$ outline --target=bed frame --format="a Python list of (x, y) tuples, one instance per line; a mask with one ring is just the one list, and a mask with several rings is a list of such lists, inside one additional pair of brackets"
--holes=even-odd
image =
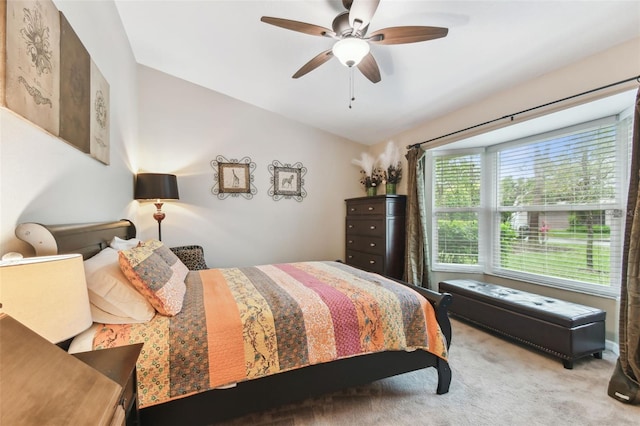
[[(302, 368), (240, 383), (230, 389), (215, 389), (165, 403), (140, 409), (141, 424), (164, 425), (187, 424), (191, 425), (208, 424), (312, 397), (346, 388), (365, 384), (384, 378), (433, 366), (437, 371), (438, 381), (436, 394), (444, 394), (448, 392), (451, 380), (451, 371), (448, 363), (435, 355), (419, 350), (411, 352), (388, 351), (354, 357)], [(33, 223), (20, 224), (16, 230), (16, 235), (36, 248), (37, 255), (51, 254), (81, 253), (85, 259), (94, 255), (104, 248), (115, 235), (124, 239), (136, 237), (135, 227), (128, 219), (114, 222), (62, 225), (44, 225)], [(443, 294), (395, 280), (401, 284), (411, 287), (425, 297), (435, 308), (437, 319), (449, 345), (451, 341), (451, 328), (447, 310), (452, 300), (451, 294)]]

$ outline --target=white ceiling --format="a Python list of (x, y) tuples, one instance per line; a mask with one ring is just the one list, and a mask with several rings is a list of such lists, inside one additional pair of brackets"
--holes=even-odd
[(446, 1), (382, 0), (369, 26), (369, 33), (385, 27), (415, 25), (448, 27), (448, 37), (430, 41), (401, 45), (372, 45), (371, 50), (380, 68), (382, 81), (374, 85), (355, 70), (355, 101), (349, 110), (349, 70), (334, 59), (297, 80), (290, 77), (307, 61), (332, 46), (334, 40), (287, 30), (260, 22), (260, 16), (280, 17), (331, 28), (331, 22), (344, 8), (339, 0), (115, 0), (137, 62), (147, 66), (298, 121), (364, 144), (378, 143), (428, 120), (482, 99), (491, 94), (536, 77), (633, 38), (640, 37), (640, 1)]

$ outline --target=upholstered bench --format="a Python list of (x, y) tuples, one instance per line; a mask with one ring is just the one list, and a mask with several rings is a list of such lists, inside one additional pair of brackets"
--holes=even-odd
[(599, 309), (483, 282), (472, 280), (457, 279), (439, 282), (439, 291), (449, 293), (454, 297), (448, 312), (480, 326), (527, 344), (561, 358), (565, 368), (571, 369), (575, 359), (590, 355), (600, 359), (605, 348), (605, 311)]

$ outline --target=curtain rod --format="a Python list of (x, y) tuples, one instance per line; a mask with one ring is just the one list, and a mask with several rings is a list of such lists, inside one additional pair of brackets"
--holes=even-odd
[(421, 142), (409, 145), (407, 145), (407, 149), (417, 148), (424, 144), (457, 134), (505, 119), (509, 119), (513, 120), (515, 116), (545, 107), (571, 99), (589, 94), (635, 80), (640, 83), (640, 75), (633, 77), (590, 90), (577, 94), (553, 101), (514, 113), (510, 114), (475, 125), (453, 132)]

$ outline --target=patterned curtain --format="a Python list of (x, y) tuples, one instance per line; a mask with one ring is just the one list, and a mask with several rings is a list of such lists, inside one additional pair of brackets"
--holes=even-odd
[(429, 254), (427, 241), (425, 177), (425, 153), (420, 147), (413, 147), (406, 155), (408, 161), (407, 184), (406, 229), (404, 280), (414, 285), (431, 288), (429, 261)]
[(619, 339), (620, 353), (616, 366), (609, 383), (608, 395), (624, 403), (640, 404), (640, 257), (640, 196), (638, 179), (640, 179), (640, 88), (636, 98), (634, 122), (631, 165), (623, 253), (623, 260), (620, 306), (619, 331)]

